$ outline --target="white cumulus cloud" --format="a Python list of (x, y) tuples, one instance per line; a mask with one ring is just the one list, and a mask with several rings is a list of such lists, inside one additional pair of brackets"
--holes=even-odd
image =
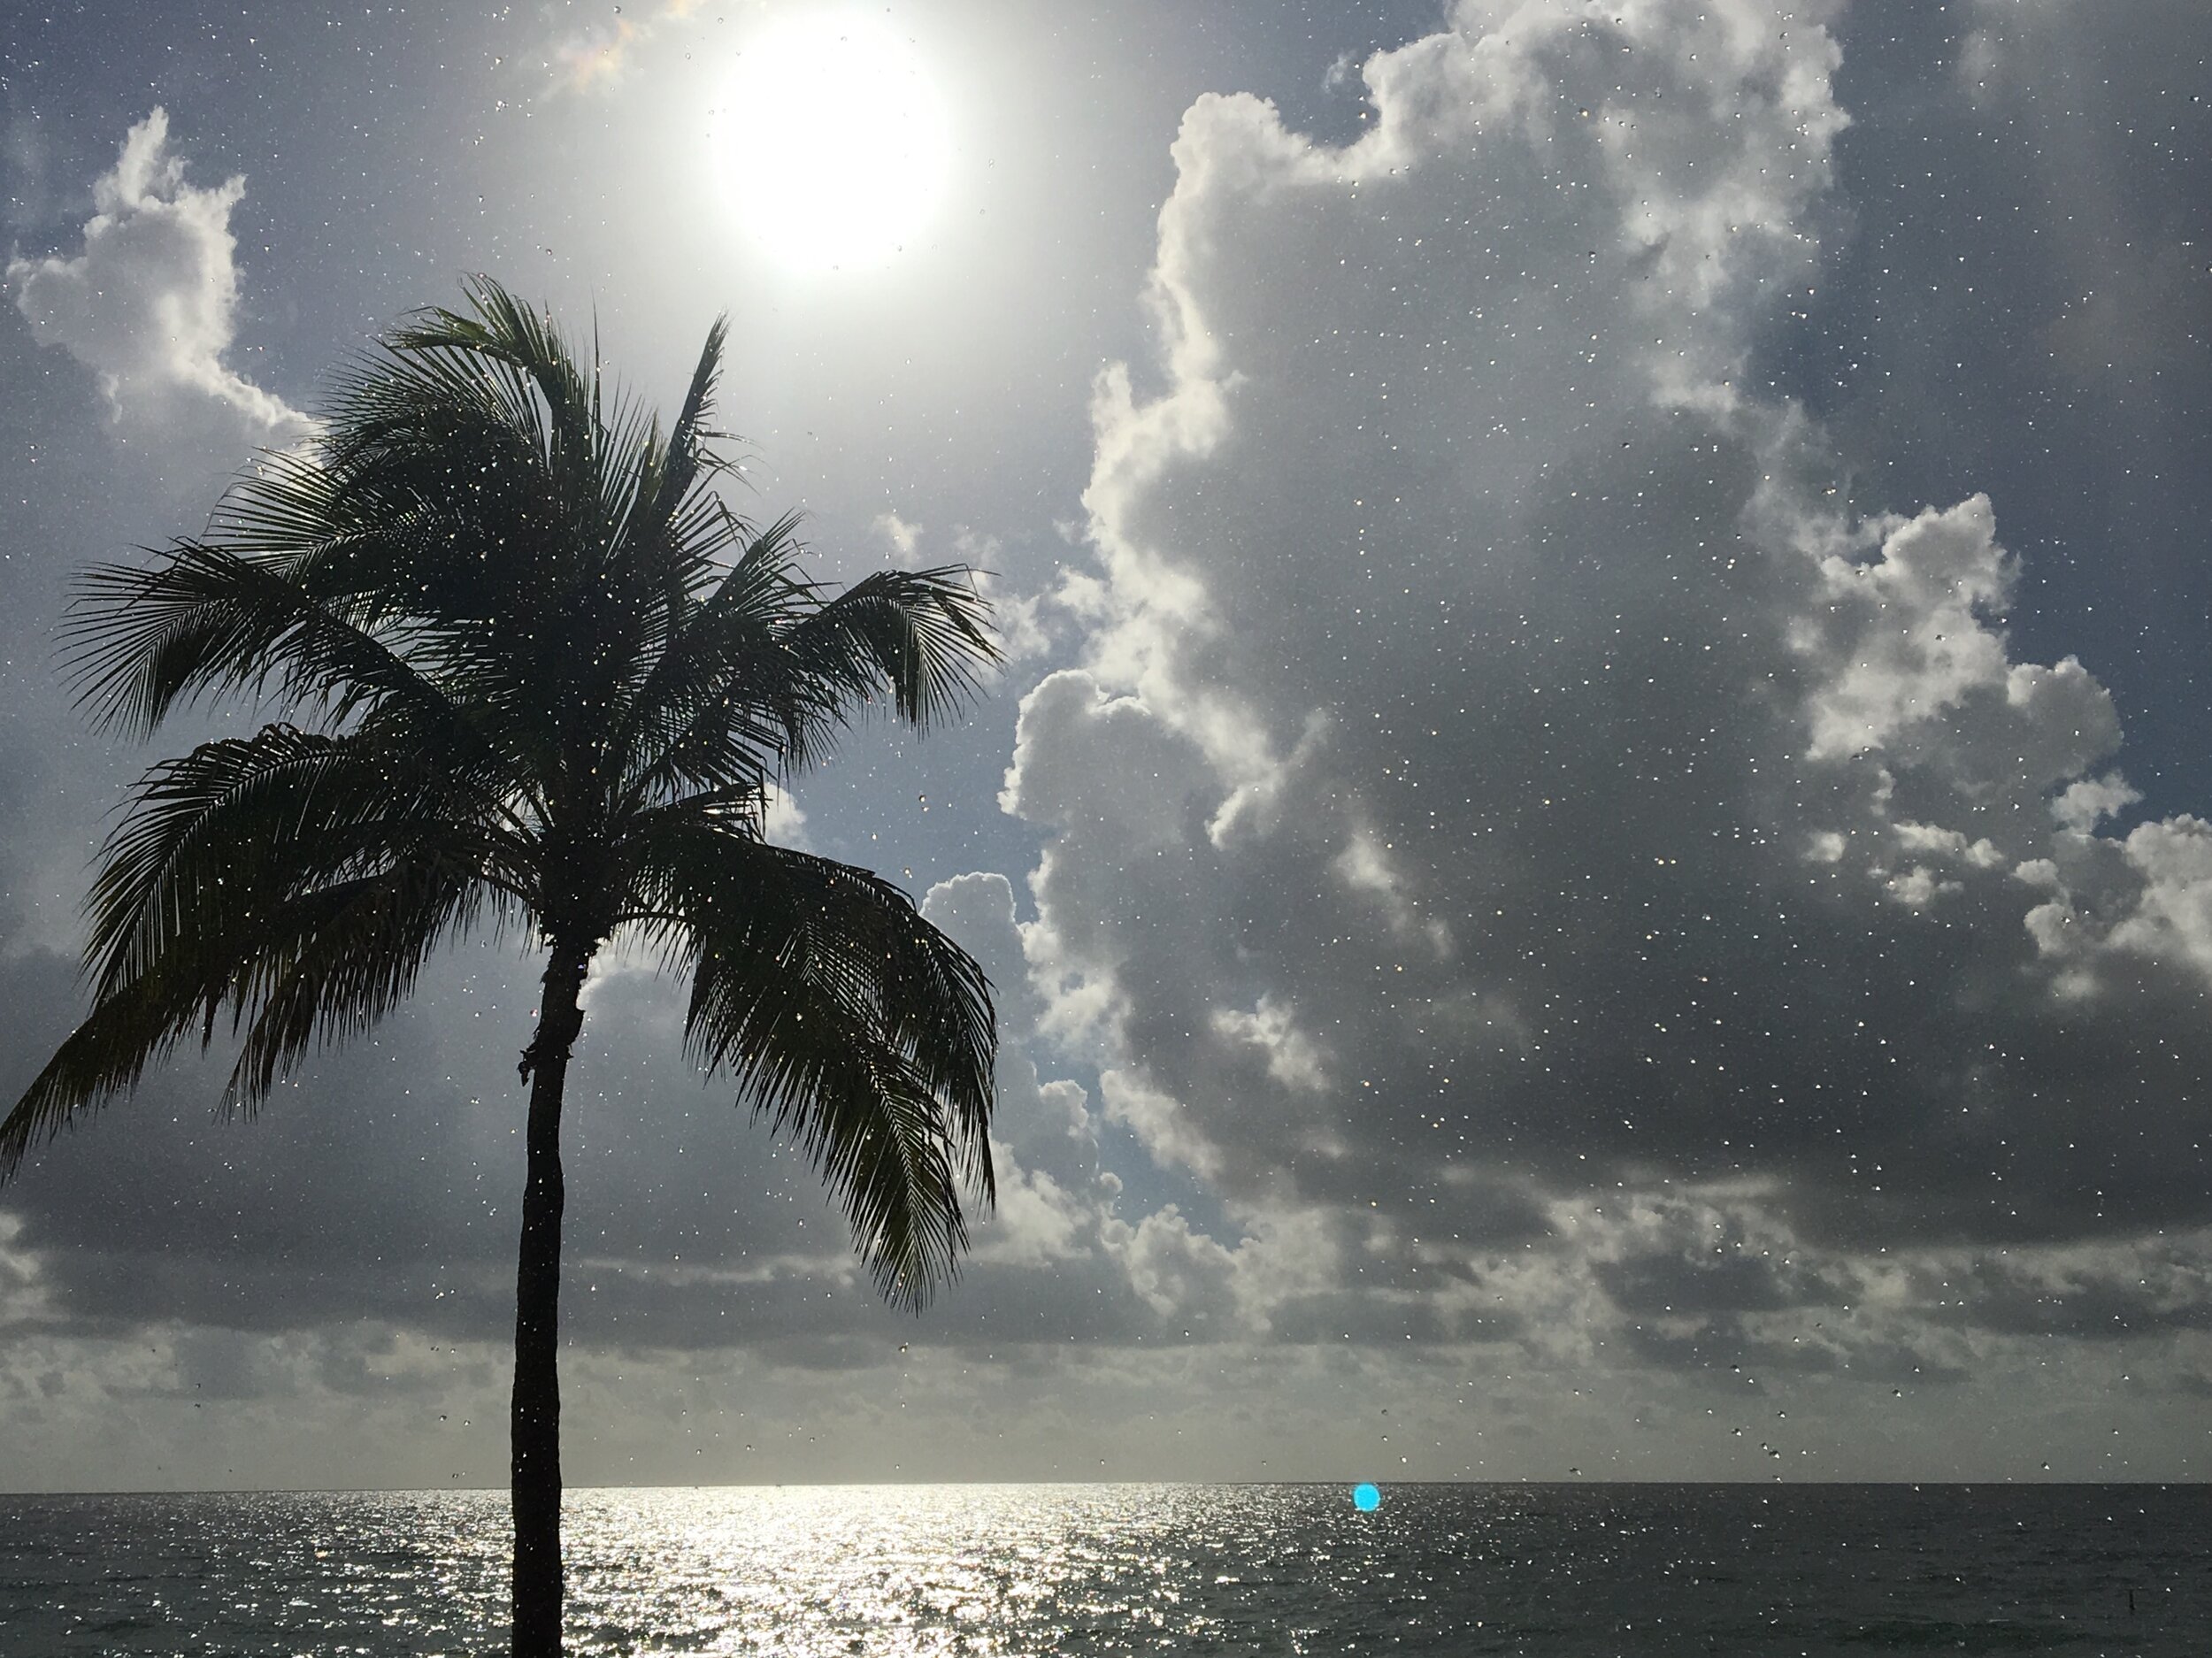
[(240, 288), (231, 216), (246, 188), (242, 175), (210, 188), (187, 182), (185, 160), (170, 148), (168, 114), (159, 106), (128, 130), (114, 168), (94, 183), (96, 215), (84, 225), (81, 253), (11, 261), (5, 274), (19, 310), (45, 344), (59, 346), (97, 374), (115, 422), (214, 449), (289, 443), (309, 430), (306, 418), (225, 362), (234, 342)]

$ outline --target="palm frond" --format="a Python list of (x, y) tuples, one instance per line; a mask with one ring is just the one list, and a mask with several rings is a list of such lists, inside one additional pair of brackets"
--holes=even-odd
[(180, 541), (157, 566), (96, 565), (80, 580), (76, 603), (60, 631), (65, 668), (81, 702), (97, 725), (144, 735), (180, 706), (231, 693), (272, 694), (295, 704), (336, 697), (342, 713), (365, 701), (403, 698), (456, 725), (449, 697), (365, 624), (366, 605), (323, 601), (269, 564), (215, 545)]
[(661, 460), (651, 474), (657, 517), (664, 521), (672, 520), (713, 458), (705, 446), (713, 434), (706, 425), (718, 383), (728, 331), (727, 316), (720, 316), (711, 324), (677, 418), (659, 452)]
[(79, 1112), (134, 1088), (147, 1067), (170, 1050), (203, 1019), (204, 1009), (196, 986), (180, 986), (151, 974), (134, 981), (120, 993), (102, 998), (43, 1068), (0, 1125), (0, 1186), (12, 1178), (30, 1150), (72, 1123)]
[(0, 1186), (12, 1178), (30, 1148), (139, 1082), (147, 1068), (196, 1032), (203, 1048), (211, 1046), (224, 1008), (232, 1009), (232, 1029), (247, 1028), (247, 1039), (227, 1093), (227, 1102), (250, 1109), (311, 1043), (356, 1034), (374, 1024), (411, 991), (421, 967), (440, 944), (471, 920), (478, 899), (463, 871), (424, 862), (302, 894), (266, 910), (226, 913), (184, 936), (149, 969), (103, 994), (0, 1125)]
[[(464, 288), (473, 316), (434, 307), (419, 313), (416, 321), (385, 336), (391, 352), (434, 363), (455, 362), (472, 369), (484, 363), (500, 365), (534, 390), (544, 411), (543, 434), (550, 471), (558, 478), (582, 479), (590, 469), (576, 463), (591, 453), (596, 435), (599, 375), (582, 372), (574, 352), (549, 319), (534, 311), (498, 283), (480, 275)], [(508, 403), (520, 415), (522, 399), (511, 397)]]
[(975, 690), (974, 665), (999, 661), (999, 652), (989, 633), (990, 603), (975, 590), (972, 573), (963, 565), (919, 571), (887, 571), (872, 573), (815, 610), (786, 632), (781, 641), (806, 677), (837, 686), (854, 700), (864, 702), (887, 691), (898, 715), (919, 730), (959, 711)]
[(650, 426), (635, 464), (636, 495), (641, 505), (637, 534), (654, 542), (644, 575), (660, 587), (655, 603), (639, 607), (649, 621), (642, 666), (647, 672), (683, 628), (719, 557), (740, 542), (745, 527), (706, 487), (727, 467), (707, 446), (713, 434), (707, 426), (727, 334), (727, 317), (718, 317), (710, 327), (675, 422), (664, 439), (657, 421)]
[(246, 1035), (226, 1090), (226, 1105), (250, 1109), (313, 1047), (329, 1045), (365, 1033), (409, 997), (426, 962), (443, 944), (466, 933), (485, 906), (485, 887), (470, 880), (467, 867), (432, 856), (407, 860), (373, 878), (326, 888), (288, 904), (278, 912), (233, 1000)]
[(756, 1108), (808, 1149), (853, 1222), (856, 1241), (887, 1293), (918, 1301), (952, 1270), (952, 1253), (964, 1238), (958, 1186), (965, 1181), (989, 1203), (996, 1192), (987, 1137), (996, 1040), (988, 981), (975, 961), (917, 913), (906, 894), (864, 870), (762, 842), (732, 825), (671, 814), (633, 847), (638, 920), (693, 973), (686, 1028), (687, 1052), (711, 1072), (729, 1072)]
[(201, 933), (214, 934), (324, 887), (410, 867), (434, 867), (524, 903), (533, 897), (529, 850), (466, 778), (438, 766), (417, 747), (388, 744), (374, 730), (333, 737), (273, 725), (249, 738), (213, 741), (152, 768), (138, 786), (130, 809), (110, 836), (87, 904), (91, 924), (86, 958), (96, 996), (106, 997), (157, 969)]
[[(795, 574), (796, 513), (786, 515), (747, 538), (738, 559), (712, 592), (699, 603), (634, 690), (612, 748), (628, 763), (624, 783), (634, 805), (664, 797), (686, 787), (719, 788), (747, 779), (764, 787), (787, 768), (786, 756), (836, 714), (835, 690), (805, 680), (777, 643), (779, 634), (805, 616), (812, 590)], [(747, 528), (733, 517), (726, 527), (733, 538)]]

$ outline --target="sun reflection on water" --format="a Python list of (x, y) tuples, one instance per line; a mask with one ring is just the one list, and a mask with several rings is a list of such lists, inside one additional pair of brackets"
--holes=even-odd
[[(1220, 1576), (1197, 1558), (1237, 1547), (1244, 1526), (1217, 1489), (1199, 1503), (1178, 1487), (887, 1486), (883, 1487), (572, 1493), (568, 1512), (572, 1626), (581, 1651), (898, 1654), (1017, 1654), (1078, 1631), (1087, 1651), (1134, 1650), (1172, 1625), (1183, 1636), (1202, 1636), (1219, 1623), (1210, 1616), (1177, 1616), (1188, 1588)], [(1247, 1519), (1263, 1526), (1256, 1503)]]

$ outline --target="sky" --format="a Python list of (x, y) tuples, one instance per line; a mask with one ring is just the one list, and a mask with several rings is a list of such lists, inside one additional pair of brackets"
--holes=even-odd
[[(725, 403), (760, 516), (798, 508), (821, 577), (958, 559), (988, 571), (1008, 654), (965, 723), (919, 741), (867, 727), (787, 792), (775, 833), (889, 874), (990, 970), (1000, 1000), (998, 1196), (956, 1286), (918, 1317), (877, 1302), (806, 1163), (679, 1054), (680, 990), (618, 948), (595, 973), (568, 1102), (564, 1458), (572, 1484), (1004, 1479), (2201, 1479), (2212, 1467), (2212, 668), (2211, 15), (2193, 0), (2138, 0), (2124, 29), (2088, 0), (1500, 0), (1018, 5), (998, 0), (212, 8), (56, 3), (0, 21), (0, 1096), (12, 1101), (81, 1012), (79, 901), (110, 811), (150, 760), (269, 713), (243, 707), (132, 746), (93, 734), (68, 699), (53, 642), (73, 572), (194, 531), (251, 454), (309, 432), (326, 377), (376, 331), (485, 272), (588, 329), (633, 389), (671, 404), (715, 315), (733, 319)], [(249, 1123), (218, 1115), (224, 1055), (180, 1061), (42, 1151), (0, 1197), (0, 1489), (501, 1485), (533, 958), (511, 938), (458, 948), (372, 1040), (316, 1057)], [(881, 46), (888, 92), (800, 76), (776, 43), (824, 29)], [(897, 186), (841, 230), (814, 165), (831, 150)], [(750, 119), (763, 64), (816, 89), (776, 126)]]

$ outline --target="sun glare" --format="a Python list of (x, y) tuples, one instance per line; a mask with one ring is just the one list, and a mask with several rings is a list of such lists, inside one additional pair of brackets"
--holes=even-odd
[(745, 49), (726, 95), (720, 148), (736, 210), (747, 232), (780, 258), (802, 269), (849, 268), (873, 264), (900, 250), (932, 214), (943, 190), (950, 150), (945, 111), (919, 55), (904, 37), (862, 15), (829, 12), (774, 25)]

